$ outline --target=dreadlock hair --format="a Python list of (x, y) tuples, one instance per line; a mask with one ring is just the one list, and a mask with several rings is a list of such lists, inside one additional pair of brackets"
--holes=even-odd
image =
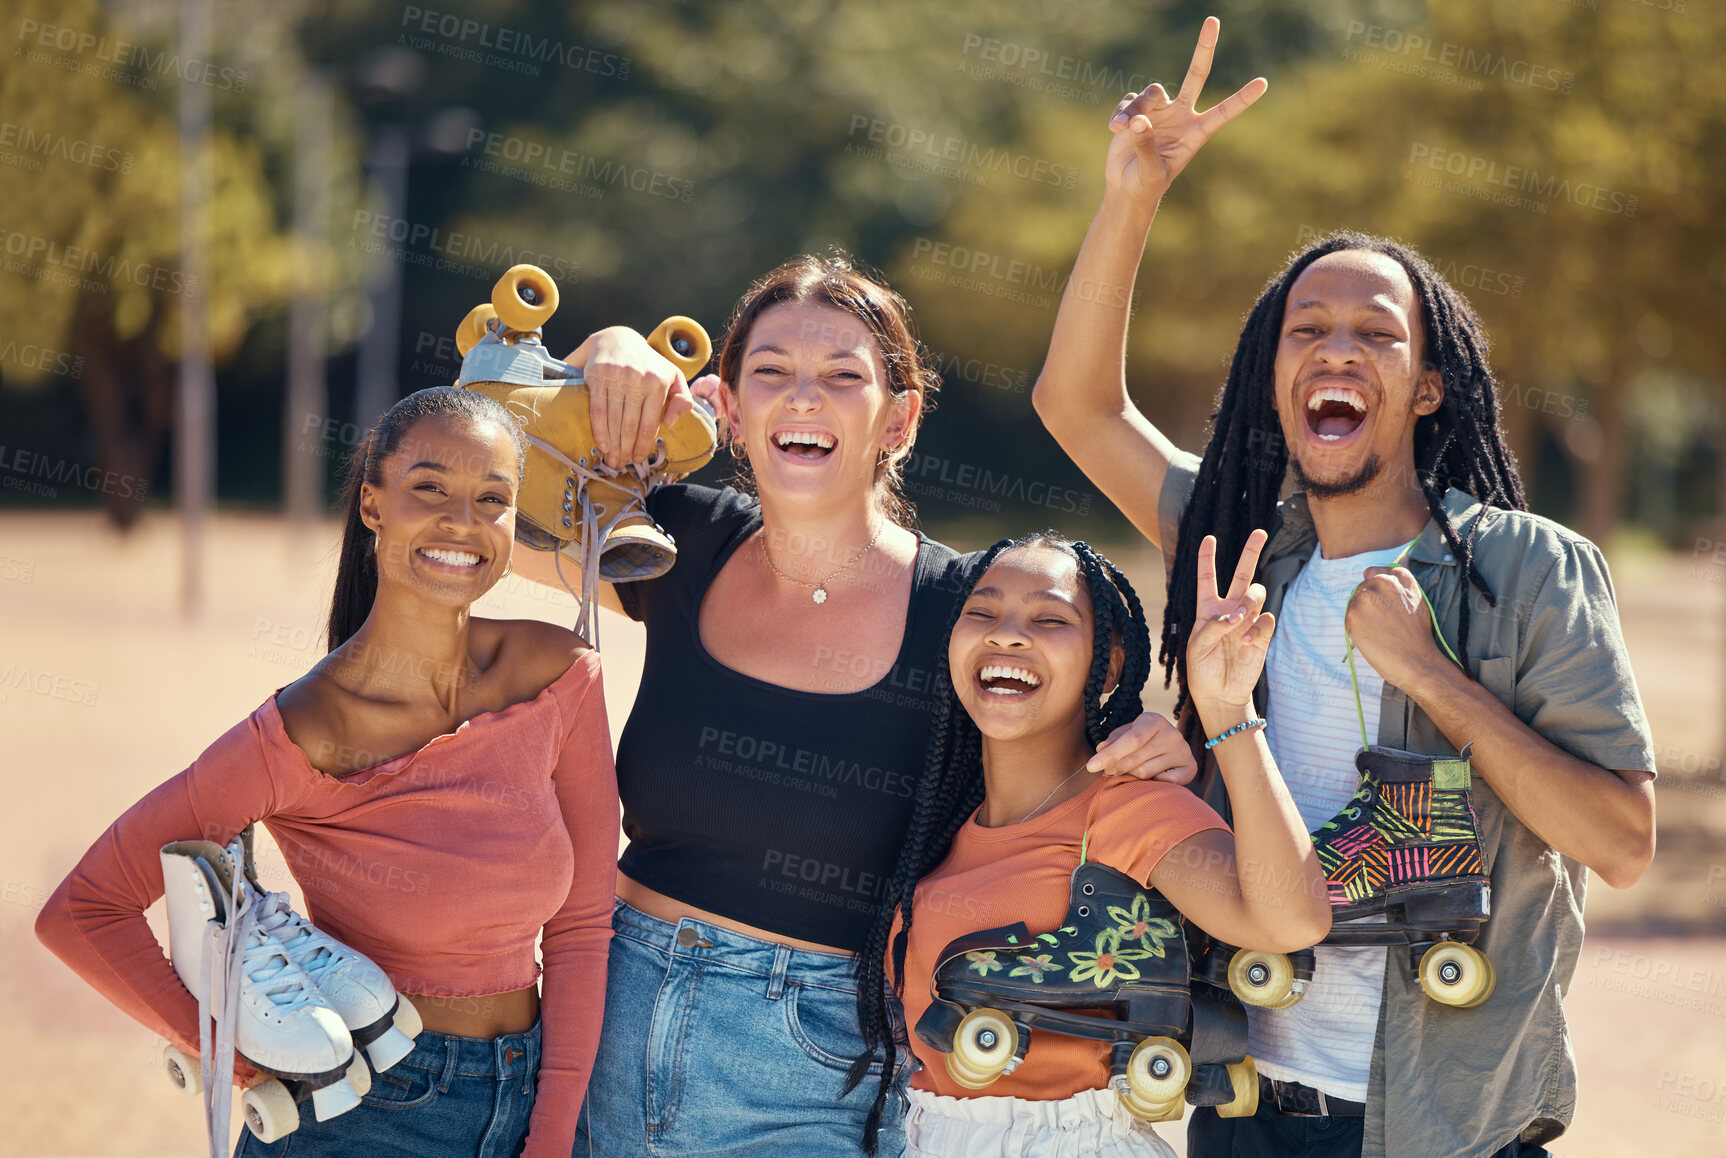
[[(1413, 442), (1413, 466), (1429, 509), (1469, 583), (1495, 608), (1497, 599), (1473, 562), (1478, 519), (1461, 536), (1442, 505), (1447, 486), (1466, 490), (1484, 504), (1505, 509), (1528, 509), (1517, 465), (1500, 425), (1500, 401), (1488, 360), (1489, 342), (1469, 302), (1418, 252), (1394, 240), (1348, 231), (1330, 234), (1299, 253), (1267, 284), (1245, 323), (1212, 419), (1213, 426), (1191, 498), (1181, 518), (1165, 608), (1160, 656), (1166, 685), (1178, 680), (1177, 713), (1188, 704), (1185, 653), (1197, 610), (1196, 572), (1199, 543), (1207, 533), (1217, 538), (1217, 560), (1237, 560), (1252, 529), (1271, 527), (1288, 464), (1288, 451), (1274, 407), (1275, 360), (1290, 287), (1307, 267), (1325, 254), (1359, 250), (1389, 257), (1403, 268), (1414, 287), (1423, 321), (1426, 367), (1439, 372), (1444, 394), (1438, 410), (1417, 420)], [(1470, 599), (1461, 600), (1458, 655), (1466, 668)], [(1183, 720), (1189, 743), (1202, 741), (1196, 717), (1188, 712)]]
[(384, 461), (400, 451), (411, 429), (423, 419), (448, 415), (477, 423), (494, 422), (508, 432), (516, 450), (518, 479), (524, 466), (527, 445), (524, 433), (501, 403), (475, 391), (452, 386), (437, 386), (414, 392), (396, 402), (375, 424), (350, 456), (344, 488), (344, 522), (327, 631), (328, 651), (333, 651), (358, 631), (371, 612), (377, 594), (378, 576), (375, 539), (361, 517), (361, 485), (381, 486)]
[[(946, 656), (953, 629), (977, 581), (1004, 552), (1026, 547), (1045, 547), (1067, 553), (1077, 561), (1092, 603), (1094, 625), (1093, 659), (1083, 696), (1085, 735), (1093, 747), (1142, 713), (1140, 696), (1150, 670), (1150, 634), (1143, 605), (1124, 573), (1088, 545), (1045, 531), (1015, 540), (1001, 540), (984, 553), (971, 571), (971, 581), (951, 613), (937, 661), (932, 694), (936, 704), (922, 775), (918, 781), (909, 824), (897, 864), (886, 885), (857, 958), (858, 1014), (865, 1050), (852, 1064), (845, 1087), (847, 1093), (862, 1082), (878, 1048), (886, 1051), (879, 1087), (865, 1125), (864, 1150), (872, 1155), (899, 1057), (887, 1007), (887, 984), (902, 996), (908, 932), (913, 922), (913, 897), (918, 881), (944, 859), (953, 837), (984, 799), (981, 734), (956, 695)], [(1123, 662), (1116, 688), (1104, 699), (1112, 649), (1122, 648)], [(890, 980), (885, 964), (890, 938), (893, 963)], [(895, 937), (892, 929), (896, 916), (903, 922)]]

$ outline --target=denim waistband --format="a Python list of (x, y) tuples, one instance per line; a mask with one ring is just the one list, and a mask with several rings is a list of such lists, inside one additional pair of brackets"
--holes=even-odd
[(529, 1031), (490, 1038), (465, 1037), (424, 1030), (415, 1038), (413, 1051), (402, 1061), (406, 1064), (440, 1073), (440, 1085), (446, 1087), (455, 1077), (487, 1077), (502, 1081), (524, 1076), (530, 1078), (537, 1073), (541, 1050), (541, 1023), (537, 1022)]
[(806, 984), (855, 992), (854, 956), (806, 950), (742, 934), (692, 917), (685, 917), (674, 923), (655, 918), (618, 899), (615, 904), (613, 926), (615, 933), (649, 944), (675, 957), (712, 960), (729, 968), (770, 978), (774, 990), (787, 979)]

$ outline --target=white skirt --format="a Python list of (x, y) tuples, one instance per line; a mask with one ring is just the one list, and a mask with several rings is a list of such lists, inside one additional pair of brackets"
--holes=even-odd
[(1087, 1090), (1059, 1101), (1038, 1101), (998, 1096), (954, 1098), (911, 1088), (909, 1108), (905, 1122), (907, 1158), (1176, 1158), (1173, 1149), (1157, 1135), (1152, 1125), (1133, 1117), (1113, 1090)]

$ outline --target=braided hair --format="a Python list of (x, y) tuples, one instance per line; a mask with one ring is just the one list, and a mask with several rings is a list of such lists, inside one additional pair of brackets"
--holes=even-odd
[[(936, 706), (922, 774), (918, 781), (909, 824), (897, 864), (886, 885), (857, 958), (858, 1016), (866, 1050), (852, 1063), (844, 1092), (859, 1086), (879, 1050), (886, 1051), (879, 1086), (865, 1125), (864, 1150), (873, 1155), (899, 1054), (888, 1012), (887, 984), (903, 995), (905, 961), (916, 884), (944, 858), (955, 834), (984, 800), (981, 733), (957, 697), (946, 657), (953, 629), (977, 581), (1003, 553), (1020, 548), (1043, 547), (1061, 551), (1076, 559), (1092, 603), (1094, 625), (1093, 657), (1083, 696), (1086, 741), (1094, 747), (1143, 712), (1139, 697), (1150, 672), (1150, 636), (1145, 611), (1135, 590), (1120, 569), (1086, 544), (1046, 531), (1015, 540), (1000, 540), (980, 557), (970, 583), (951, 613), (937, 661), (933, 690)], [(1124, 655), (1116, 688), (1104, 698), (1112, 651), (1117, 645)], [(903, 922), (896, 936), (892, 931), (896, 916)], [(890, 948), (892, 956), (891, 978), (885, 962)]]
[[(1470, 304), (1416, 251), (1396, 241), (1350, 231), (1330, 234), (1298, 254), (1266, 286), (1245, 323), (1212, 419), (1213, 426), (1191, 498), (1181, 518), (1165, 609), (1160, 657), (1166, 686), (1178, 682), (1177, 712), (1188, 704), (1186, 650), (1197, 612), (1197, 563), (1199, 543), (1206, 534), (1217, 536), (1217, 559), (1237, 559), (1252, 529), (1271, 526), (1290, 459), (1274, 405), (1276, 356), (1290, 287), (1307, 267), (1325, 254), (1359, 250), (1388, 256), (1403, 268), (1414, 288), (1423, 319), (1427, 368), (1438, 371), (1444, 394), (1437, 411), (1416, 420), (1413, 443), (1414, 469), (1427, 505), (1466, 578), (1492, 608), (1498, 603), (1473, 560), (1479, 519), (1460, 534), (1442, 504), (1447, 487), (1458, 487), (1491, 507), (1526, 511), (1527, 503), (1517, 465), (1501, 428), (1498, 390), (1488, 361), (1489, 341)], [(1461, 601), (1458, 655), (1466, 668), (1470, 599)], [(1184, 716), (1187, 739), (1195, 744), (1202, 739), (1193, 712)]]

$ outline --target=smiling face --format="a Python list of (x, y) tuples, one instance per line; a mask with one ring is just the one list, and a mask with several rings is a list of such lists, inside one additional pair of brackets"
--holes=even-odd
[(381, 484), (364, 483), (361, 492), (361, 516), (367, 527), (377, 532), (380, 593), (388, 584), (407, 585), (420, 597), (451, 605), (468, 605), (492, 587), (508, 567), (513, 540), (519, 475), (517, 450), (508, 432), (495, 423), (445, 414), (421, 419), (404, 432), (394, 452), (381, 465)]
[[(1095, 623), (1091, 598), (1076, 558), (1065, 551), (1036, 543), (1002, 552), (978, 580), (955, 623), (948, 650), (950, 673), (957, 696), (982, 733), (991, 740), (1008, 741), (1061, 732), (1084, 738), (1084, 692), (1093, 664)], [(1118, 646), (1113, 652), (1105, 690), (1113, 687), (1123, 657)]]
[(778, 499), (845, 497), (874, 490), (881, 453), (897, 447), (914, 424), (922, 399), (913, 391), (891, 394), (879, 345), (864, 324), (846, 311), (808, 301), (782, 303), (763, 310), (747, 335), (736, 383), (720, 395), (730, 427), (745, 446), (762, 496)]
[(1385, 466), (1411, 471), (1416, 419), (1437, 410), (1443, 394), (1437, 371), (1423, 368), (1424, 332), (1418, 297), (1403, 267), (1387, 255), (1351, 250), (1324, 255), (1303, 270), (1289, 289), (1275, 363), (1275, 404), (1296, 478), (1311, 498), (1323, 499), (1358, 492), (1370, 484)]

